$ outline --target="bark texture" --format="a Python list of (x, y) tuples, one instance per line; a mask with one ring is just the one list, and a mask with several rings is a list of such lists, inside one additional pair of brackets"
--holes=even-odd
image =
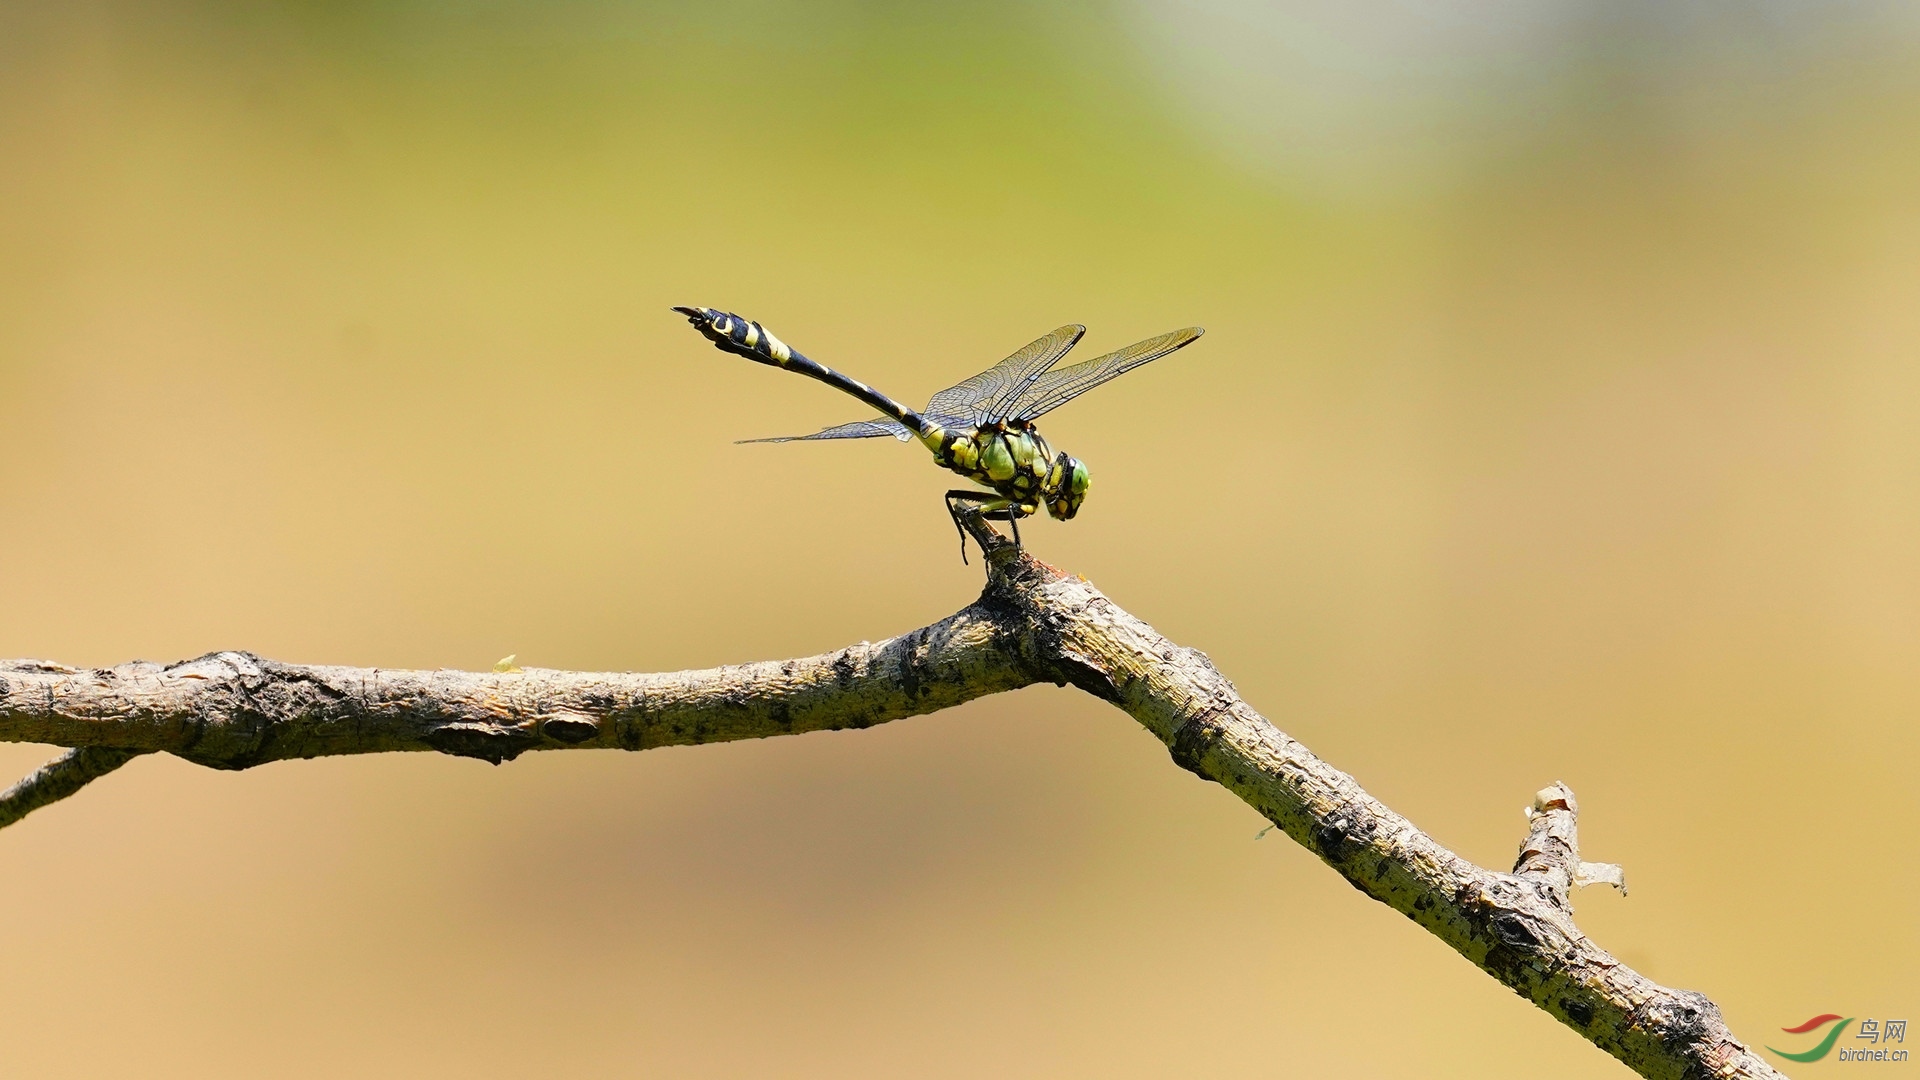
[(67, 797), (88, 783), (123, 765), (142, 752), (98, 747), (80, 747), (53, 759), (0, 794), (0, 828), (11, 824), (40, 807)]
[(869, 726), (1038, 682), (1069, 683), (1120, 707), (1162, 740), (1176, 764), (1235, 793), (1365, 893), (1410, 917), (1482, 969), (1642, 1075), (1650, 1078), (1775, 1077), (1779, 1074), (1731, 1034), (1715, 1005), (1702, 994), (1660, 986), (1617, 961), (1578, 931), (1568, 896), (1573, 885), (1602, 882), (1625, 888), (1618, 867), (1579, 861), (1574, 795), (1558, 783), (1536, 795), (1528, 834), (1512, 872), (1483, 869), (1449, 851), (1249, 707), (1203, 653), (1168, 641), (1085, 582), (1025, 556), (976, 519), (968, 523), (989, 562), (989, 583), (978, 601), (945, 620), (898, 638), (813, 657), (669, 674), (587, 674), (535, 669), (487, 673), (309, 667), (229, 651), (166, 666), (141, 662), (85, 671), (37, 661), (0, 662), (0, 740), (77, 747), (0, 796), (0, 826), (66, 795), (139, 753), (166, 752), (210, 767), (239, 769), (274, 760), (401, 750), (429, 750), (501, 762), (529, 750), (656, 747)]

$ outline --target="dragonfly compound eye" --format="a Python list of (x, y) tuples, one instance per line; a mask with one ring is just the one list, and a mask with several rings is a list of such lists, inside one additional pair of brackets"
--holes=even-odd
[(1049, 513), (1058, 520), (1069, 520), (1076, 515), (1083, 501), (1090, 482), (1088, 471), (1082, 462), (1062, 452), (1054, 461), (1048, 473), (1044, 492)]

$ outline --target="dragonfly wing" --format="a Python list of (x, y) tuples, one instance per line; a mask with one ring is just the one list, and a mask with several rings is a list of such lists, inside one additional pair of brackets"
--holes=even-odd
[(959, 416), (948, 413), (929, 411), (921, 412), (923, 418), (945, 429), (953, 431), (963, 431), (974, 427), (977, 422), (970, 416)]
[(742, 440), (738, 443), (781, 443), (791, 441), (805, 441), (890, 436), (902, 441), (909, 441), (913, 436), (911, 430), (896, 421), (862, 420), (835, 426), (813, 434)]
[(964, 420), (962, 426), (974, 426), (995, 422), (1011, 414), (1011, 408), (1028, 386), (1071, 348), (1085, 332), (1085, 326), (1070, 324), (1037, 339), (992, 367), (934, 395), (923, 413)]
[(1005, 415), (1023, 422), (1031, 421), (1127, 371), (1169, 354), (1197, 340), (1205, 331), (1199, 327), (1189, 327), (1144, 340), (1112, 353), (1060, 369), (1045, 372), (1035, 379)]

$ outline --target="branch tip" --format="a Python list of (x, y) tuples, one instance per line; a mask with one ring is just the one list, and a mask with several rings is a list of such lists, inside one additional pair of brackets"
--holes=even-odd
[(1001, 533), (986, 521), (981, 510), (975, 505), (960, 512), (959, 520), (965, 532), (979, 545), (991, 573), (1004, 569), (1009, 561), (1018, 555), (1020, 548), (1012, 539)]
[(1517, 876), (1534, 880), (1547, 886), (1557, 904), (1571, 910), (1568, 894), (1571, 888), (1605, 883), (1628, 895), (1623, 868), (1615, 864), (1583, 862), (1579, 859), (1577, 828), (1578, 804), (1573, 792), (1562, 782), (1556, 782), (1535, 794), (1532, 804), (1524, 812), (1530, 824), (1529, 832), (1516, 860), (1513, 873)]

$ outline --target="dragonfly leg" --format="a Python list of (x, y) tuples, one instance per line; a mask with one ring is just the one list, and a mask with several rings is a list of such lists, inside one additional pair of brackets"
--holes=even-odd
[(955, 526), (960, 540), (963, 565), (967, 565), (967, 536), (963, 526), (960, 514), (955, 504), (955, 498), (956, 492), (950, 490), (945, 497), (945, 504), (951, 519)]
[[(987, 520), (1012, 520), (1011, 504), (1005, 498), (994, 493), (963, 489), (947, 491), (945, 498), (948, 511), (961, 537), (963, 563), (966, 562), (966, 534), (962, 521), (962, 505), (970, 504)], [(1016, 546), (1018, 543), (1017, 523), (1015, 528)]]

